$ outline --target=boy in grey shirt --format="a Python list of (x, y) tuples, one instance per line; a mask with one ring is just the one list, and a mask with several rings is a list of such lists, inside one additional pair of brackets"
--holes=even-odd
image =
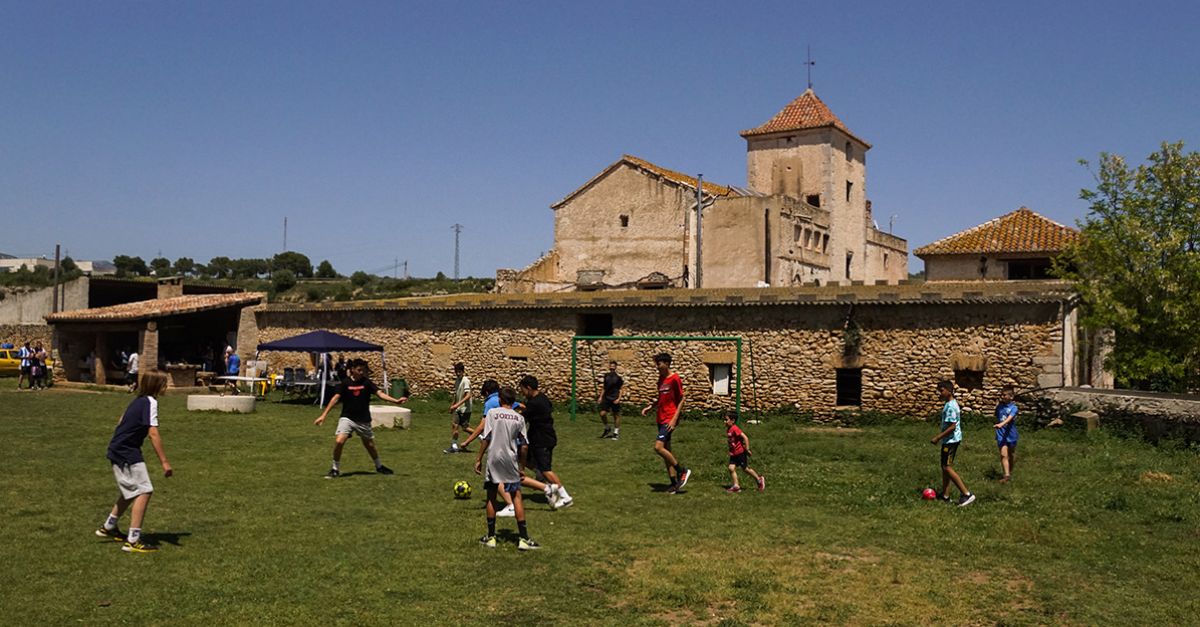
[[(522, 476), (521, 469), (528, 447), (528, 437), (524, 418), (512, 408), (516, 395), (514, 390), (506, 387), (499, 391), (500, 406), (489, 411), (484, 422), (484, 429), (474, 469), (477, 474), (484, 474), (487, 503), (486, 508), (487, 534), (479, 540), (486, 547), (493, 548), (497, 546), (495, 531), (496, 516), (495, 501), (498, 488), (502, 486), (512, 496), (519, 535), (518, 550), (541, 549), (540, 545), (528, 536), (525, 519), (525, 513), (520, 488)], [(485, 455), (486, 459), (486, 475), (483, 471)]]

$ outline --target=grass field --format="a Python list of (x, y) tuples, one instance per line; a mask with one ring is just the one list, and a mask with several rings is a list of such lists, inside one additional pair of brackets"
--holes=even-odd
[(767, 492), (727, 495), (723, 428), (717, 420), (684, 422), (674, 448), (696, 473), (685, 495), (667, 495), (649, 419), (629, 418), (619, 442), (601, 440), (594, 415), (571, 423), (560, 409), (555, 466), (577, 501), (572, 509), (551, 512), (540, 495), (528, 498), (530, 534), (546, 547), (540, 552), (518, 553), (512, 519), (500, 519), (502, 547), (492, 551), (476, 545), (485, 528), (480, 499), (452, 500), (452, 482), (470, 478), (474, 455), (443, 455), (449, 423), (440, 403), (415, 401), (413, 429), (380, 432), (377, 442), (396, 476), (377, 476), (358, 442), (348, 443), (341, 480), (324, 480), (334, 424), (313, 427), (314, 407), (268, 403), (249, 416), (187, 413), (181, 396), (162, 399), (162, 434), (177, 476), (164, 480), (148, 443), (145, 450), (156, 488), (145, 532), (164, 549), (154, 555), (129, 555), (92, 535), (116, 493), (104, 448), (129, 395), (58, 390), (42, 392), (0, 391), (0, 438), (8, 449), (1, 494), (0, 621), (5, 624), (543, 624), (1186, 624), (1200, 616), (1196, 590), (1200, 568), (1200, 466), (1194, 451), (1152, 447), (1137, 441), (1071, 431), (1024, 431), (1015, 483), (1000, 486), (991, 432), (983, 422), (967, 425), (958, 467), (980, 500), (964, 509), (919, 500), (917, 492), (938, 478), (932, 424), (903, 423), (838, 430), (779, 418), (746, 428), (756, 454), (751, 463), (768, 476)]

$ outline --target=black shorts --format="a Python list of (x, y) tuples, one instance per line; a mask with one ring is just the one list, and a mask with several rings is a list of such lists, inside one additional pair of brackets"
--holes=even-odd
[(470, 420), (470, 412), (456, 412), (452, 415), (452, 419), (454, 423), (461, 427), (468, 427)]
[[(514, 494), (518, 493), (521, 485), (521, 481), (504, 483), (503, 491), (510, 494)], [(484, 487), (485, 491), (498, 490), (500, 484), (496, 482), (484, 481)]]
[(531, 447), (529, 449), (529, 455), (528, 462), (531, 467), (540, 472), (545, 472), (552, 471), (552, 464), (553, 448), (539, 447)]
[(943, 443), (941, 446), (940, 461), (940, 465), (944, 467), (953, 465), (957, 450), (959, 446), (960, 442), (956, 442), (952, 443)]
[(20, 369), (20, 374), (27, 376), (29, 376), (31, 372), (31, 366), (21, 366)]
[(609, 399), (602, 399), (599, 405), (600, 411), (608, 412), (614, 415), (619, 415), (621, 406), (620, 403), (608, 400)]
[(744, 452), (736, 455), (730, 455), (728, 464), (738, 467), (742, 468), (746, 468), (748, 464), (748, 455)]

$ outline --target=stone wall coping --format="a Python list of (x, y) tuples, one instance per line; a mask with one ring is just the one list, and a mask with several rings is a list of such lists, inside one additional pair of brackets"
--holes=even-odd
[(1078, 297), (1068, 283), (1060, 281), (1023, 281), (1019, 282), (950, 282), (873, 285), (804, 286), (779, 288), (679, 289), (653, 290), (616, 290), (600, 292), (568, 292), (549, 294), (501, 294), (479, 293), (382, 300), (302, 304), (280, 303), (267, 306), (267, 312), (308, 312), (476, 309), (605, 309), (648, 306), (681, 307), (761, 306), (782, 305), (843, 306), (847, 303), (889, 305), (936, 304), (1024, 304), (1073, 303)]

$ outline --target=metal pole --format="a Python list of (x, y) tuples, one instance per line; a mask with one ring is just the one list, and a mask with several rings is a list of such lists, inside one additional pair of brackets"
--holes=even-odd
[(740, 421), (741, 391), (742, 393), (742, 341), (739, 337), (736, 342), (737, 360), (736, 386), (735, 409), (736, 414)]
[(451, 226), (455, 233), (455, 247), (454, 270), (454, 280), (459, 280), (460, 276), (459, 254), (460, 246), (459, 248), (460, 235), (464, 227), (460, 224), (457, 223)]
[(576, 419), (577, 407), (577, 339), (573, 337), (571, 344), (571, 389), (572, 391), (570, 413), (572, 422)]
[(59, 310), (59, 293), (60, 259), (61, 245), (56, 243), (55, 252), (55, 261), (54, 272), (52, 313), (57, 313)]
[(702, 268), (703, 259), (702, 254), (702, 222), (703, 200), (703, 173), (697, 175), (697, 196), (696, 205), (697, 209), (696, 230), (696, 245), (697, 247), (695, 260), (696, 264), (696, 289), (702, 288), (703, 273)]

